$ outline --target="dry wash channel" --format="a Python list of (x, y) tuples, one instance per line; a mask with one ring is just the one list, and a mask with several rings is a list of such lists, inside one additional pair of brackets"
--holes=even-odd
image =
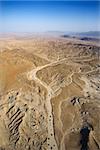
[(73, 40), (61, 38), (56, 37), (56, 38), (50, 37), (46, 38), (38, 37), (28, 39), (6, 39), (6, 44), (0, 54), (0, 150), (100, 150), (100, 121), (100, 75), (100, 61), (98, 57), (98, 53), (99, 47), (96, 43), (83, 42), (79, 40)]

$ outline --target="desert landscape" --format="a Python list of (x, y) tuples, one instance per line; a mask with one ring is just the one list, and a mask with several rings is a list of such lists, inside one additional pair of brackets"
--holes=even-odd
[(83, 41), (79, 39), (66, 38), (54, 36), (55, 37), (47, 36), (17, 36), (14, 35), (10, 36), (0, 37), (0, 150), (100, 150), (100, 63), (99, 52), (100, 46), (98, 42), (94, 41)]

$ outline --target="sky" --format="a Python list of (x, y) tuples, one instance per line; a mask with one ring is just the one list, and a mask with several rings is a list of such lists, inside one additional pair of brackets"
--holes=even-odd
[(100, 25), (99, 17), (100, 13), (99, 6), (99, 1), (7, 1), (2, 1), (4, 0), (0, 1), (0, 32), (37, 32), (56, 31), (64, 31), (81, 32), (92, 31), (96, 31), (100, 29), (99, 25)]

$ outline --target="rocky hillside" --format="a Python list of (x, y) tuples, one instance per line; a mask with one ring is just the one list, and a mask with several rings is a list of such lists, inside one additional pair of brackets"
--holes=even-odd
[(100, 47), (95, 42), (91, 43), (83, 41), (71, 39), (44, 37), (35, 37), (23, 39), (10, 37), (6, 39), (0, 39), (0, 108), (0, 150), (99, 150), (100, 148), (100, 88), (100, 64), (99, 51)]

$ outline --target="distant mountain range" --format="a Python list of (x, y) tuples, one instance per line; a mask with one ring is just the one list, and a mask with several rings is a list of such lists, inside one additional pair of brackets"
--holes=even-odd
[(0, 33), (0, 37), (6, 37), (6, 38), (10, 36), (14, 37), (17, 36), (22, 37), (20, 38), (27, 37), (25, 38), (30, 37), (30, 38), (34, 36), (35, 34), (35, 36), (39, 35), (37, 36), (43, 36), (41, 35), (46, 36), (44, 35), (48, 36), (46, 35), (51, 36), (55, 36), (59, 37), (58, 36), (66, 38), (76, 38), (81, 40), (92, 41), (100, 41), (100, 31), (95, 31), (81, 32), (75, 32), (61, 31), (48, 31), (46, 32), (18, 32), (14, 33), (16, 32), (12, 33)]
[(90, 32), (86, 32), (74, 33), (74, 35), (79, 36), (94, 37), (99, 37), (100, 39), (100, 31), (88, 31)]
[(81, 32), (74, 32), (60, 31), (49, 31), (46, 33), (51, 34), (60, 35), (68, 37), (71, 36), (84, 37), (91, 37), (100, 38), (100, 31), (95, 31)]

